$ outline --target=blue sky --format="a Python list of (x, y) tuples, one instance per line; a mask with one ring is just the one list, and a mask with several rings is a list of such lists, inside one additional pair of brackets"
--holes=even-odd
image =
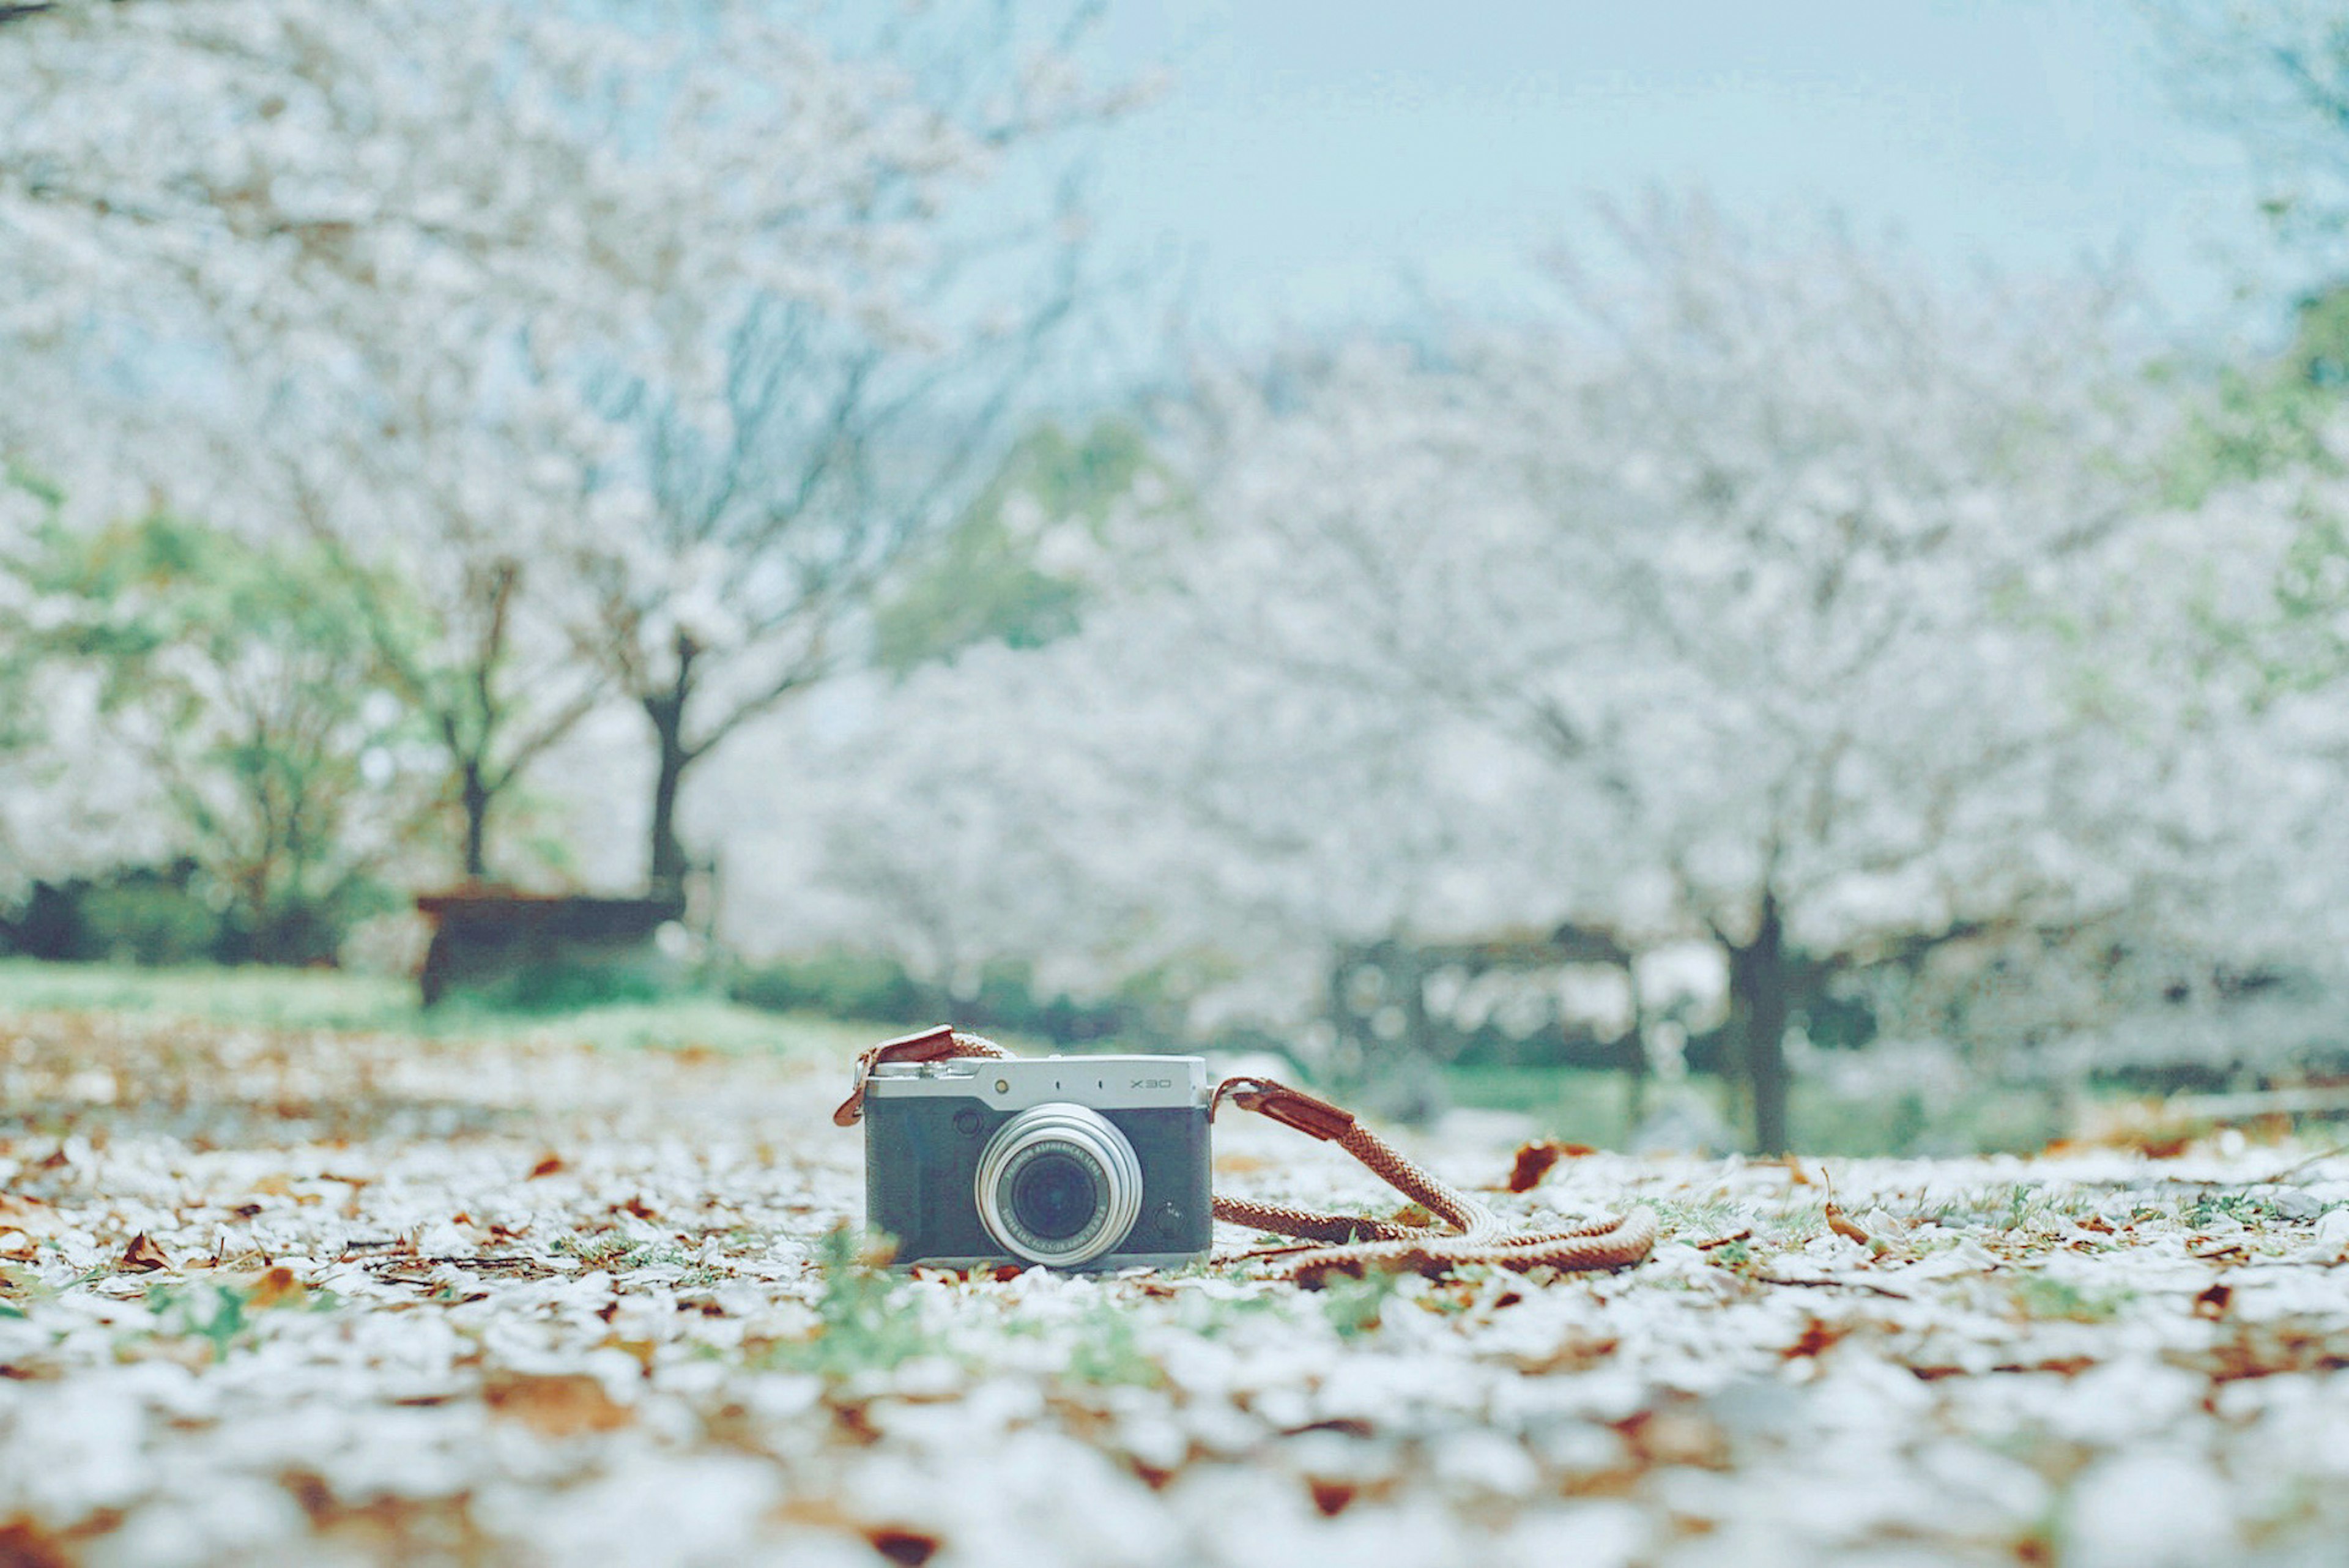
[(1395, 309), (1406, 274), (1461, 302), (1495, 304), (1524, 286), (1523, 257), (1587, 223), (1589, 196), (1701, 187), (1737, 209), (1766, 214), (1836, 210), (1865, 232), (1890, 231), (1938, 265), (2027, 272), (2127, 257), (2182, 325), (2216, 319), (2233, 285), (2266, 260), (2244, 161), (2232, 145), (2175, 110), (2152, 33), (2127, 0), (1673, 0), (1644, 5), (1538, 0), (1201, 0), (1181, 5), (1112, 0), (1100, 45), (1112, 70), (1170, 69), (1167, 98), (1119, 130), (1098, 159), (1097, 206), (1107, 248), (1182, 263), (1195, 308), (1216, 328), (1241, 335)]

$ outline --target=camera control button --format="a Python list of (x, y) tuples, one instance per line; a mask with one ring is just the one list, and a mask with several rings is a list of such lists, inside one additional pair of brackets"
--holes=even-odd
[(957, 1133), (967, 1137), (976, 1137), (980, 1130), (981, 1119), (979, 1112), (974, 1108), (967, 1107), (957, 1111), (953, 1117), (953, 1124)]
[(1184, 1212), (1178, 1205), (1168, 1201), (1160, 1208), (1155, 1216), (1155, 1224), (1160, 1236), (1174, 1237), (1180, 1234), (1184, 1227)]

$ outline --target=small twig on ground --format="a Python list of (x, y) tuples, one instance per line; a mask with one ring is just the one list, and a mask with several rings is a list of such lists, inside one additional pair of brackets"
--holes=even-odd
[(1695, 1243), (1698, 1250), (1706, 1251), (1750, 1239), (1754, 1233), (1750, 1227), (1734, 1232)]
[(1327, 1244), (1316, 1241), (1298, 1241), (1266, 1246), (1236, 1251), (1214, 1253), (1208, 1261), (1211, 1268), (1312, 1251)]
[(1893, 1299), (1906, 1301), (1914, 1299), (1905, 1293), (1868, 1282), (1829, 1278), (1804, 1278), (1772, 1275), (1753, 1276), (1758, 1283), (1811, 1288), (1848, 1288), (1860, 1290)]
[(2349, 1144), (2318, 1152), (2284, 1168), (2265, 1179), (2267, 1184), (2281, 1184), (2318, 1163), (2349, 1153)]

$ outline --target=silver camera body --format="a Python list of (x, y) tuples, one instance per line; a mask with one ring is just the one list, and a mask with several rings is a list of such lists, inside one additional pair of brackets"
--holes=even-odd
[(895, 1262), (969, 1269), (1009, 1263), (1081, 1270), (1180, 1266), (1205, 1260), (1212, 1241), (1207, 1077), (1204, 1059), (1191, 1056), (1092, 1055), (1026, 1059), (966, 1058), (875, 1064), (864, 1084), (867, 1222), (896, 1239)]

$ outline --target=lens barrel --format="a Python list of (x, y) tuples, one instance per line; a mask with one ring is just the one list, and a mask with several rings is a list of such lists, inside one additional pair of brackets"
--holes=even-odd
[(975, 1204), (987, 1231), (1009, 1251), (1029, 1262), (1058, 1267), (1078, 1267), (1115, 1249), (1124, 1240), (1139, 1213), (1143, 1173), (1125, 1136), (1098, 1112), (1072, 1103), (1050, 1102), (1019, 1112), (997, 1130), (981, 1153), (975, 1179)]

